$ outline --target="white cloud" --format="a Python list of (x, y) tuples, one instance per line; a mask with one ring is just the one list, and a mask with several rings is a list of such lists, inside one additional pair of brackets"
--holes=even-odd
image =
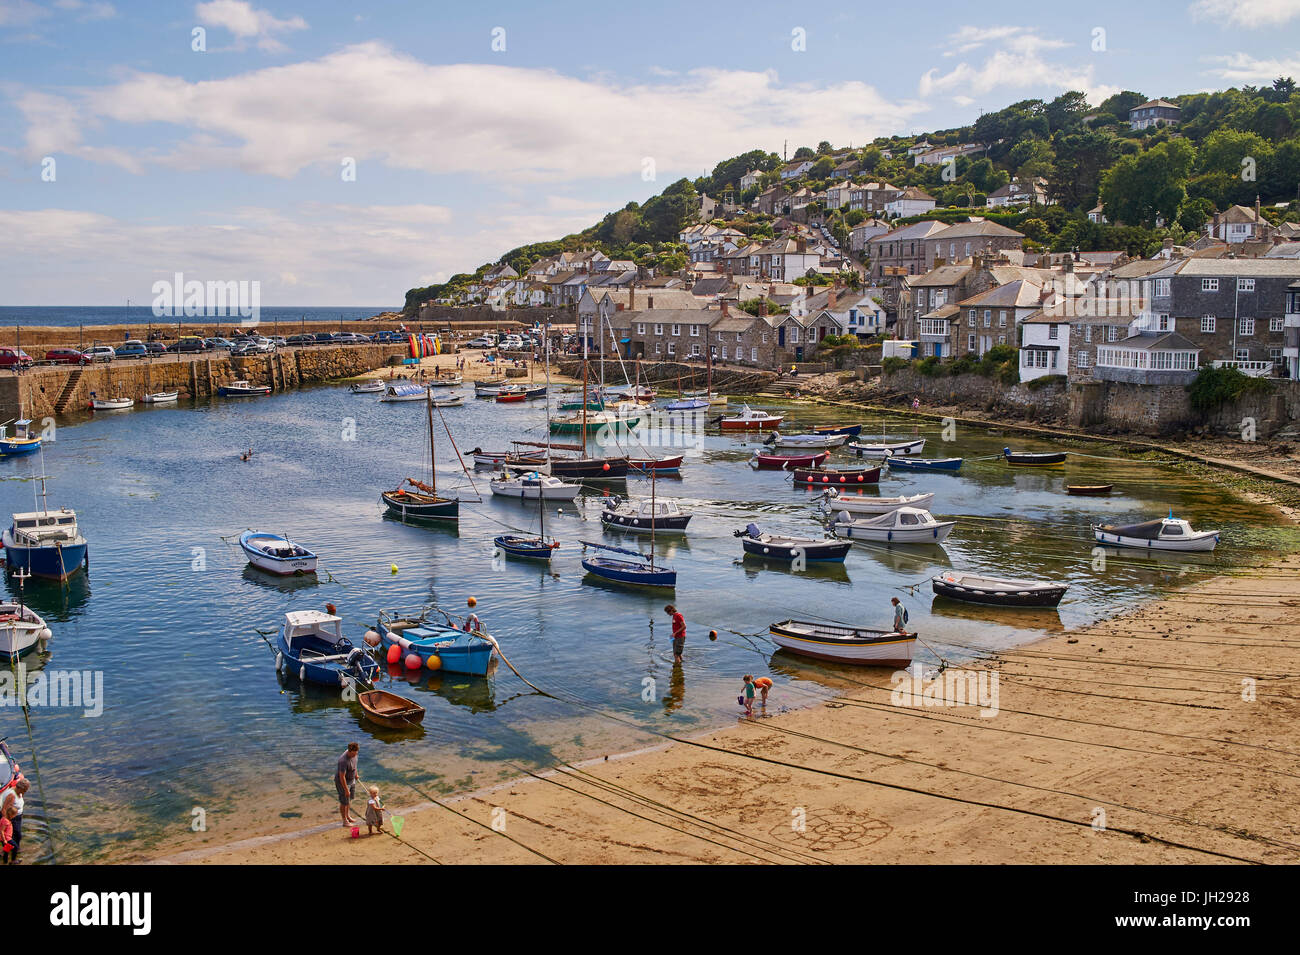
[(244, 0), (211, 0), (195, 6), (195, 15), (204, 26), (224, 28), (230, 32), (240, 41), (255, 41), (259, 49), (269, 52), (283, 51), (286, 47), (275, 35), (305, 29), (309, 26), (303, 18), (296, 16), (280, 20), (267, 10), (255, 8)]
[(907, 128), (924, 107), (918, 102), (891, 102), (866, 83), (850, 81), (824, 86), (780, 82), (775, 72), (699, 69), (677, 78), (625, 85), (606, 77), (582, 80), (549, 70), (479, 64), (431, 65), (377, 43), (365, 43), (314, 60), (197, 83), (159, 74), (136, 73), (113, 85), (63, 95), (27, 94), (18, 99), (27, 123), (28, 158), (59, 150), (83, 155), (98, 125), (158, 123), (176, 130), (173, 139), (134, 149), (129, 159), (142, 166), (156, 163), (189, 169), (238, 168), (250, 173), (289, 178), (310, 167), (337, 169), (342, 157), (356, 157), (363, 176), (367, 162), (430, 173), (504, 177), (514, 182), (641, 175), (643, 157), (654, 158), (661, 189), (667, 175), (697, 174), (722, 158), (756, 146), (779, 148), (779, 143), (854, 142)]
[(27, 25), (48, 15), (48, 11), (29, 0), (0, 0), (0, 27), (10, 27)]
[(1300, 0), (1198, 0), (1189, 8), (1195, 20), (1209, 20), (1239, 27), (1257, 29), (1284, 24), (1300, 15)]
[(97, 0), (55, 0), (54, 6), (61, 10), (79, 14), (78, 20), (89, 22), (114, 18), (118, 15), (116, 8), (110, 3)]
[(1300, 57), (1288, 59), (1274, 58), (1270, 59), (1258, 58), (1246, 53), (1238, 52), (1233, 54), (1209, 57), (1208, 61), (1222, 64), (1206, 71), (1220, 78), (1230, 85), (1271, 85), (1274, 80), (1282, 76), (1300, 76)]
[(964, 26), (947, 38), (942, 56), (951, 57), (988, 47), (989, 51), (982, 64), (973, 64), (964, 60), (944, 73), (937, 66), (922, 74), (919, 84), (920, 96), (947, 95), (958, 105), (965, 106), (999, 88), (1018, 89), (1082, 90), (1095, 102), (1115, 92), (1119, 88), (1095, 83), (1093, 66), (1074, 67), (1048, 60), (1043, 53), (1070, 47), (1069, 42), (1040, 35), (1032, 28), (1010, 25), (985, 27)]

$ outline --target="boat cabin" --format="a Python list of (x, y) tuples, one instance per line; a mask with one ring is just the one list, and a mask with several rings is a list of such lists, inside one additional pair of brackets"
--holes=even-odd
[(306, 610), (285, 613), (285, 622), (284, 633), (286, 645), (291, 646), (295, 638), (312, 637), (336, 644), (342, 640), (340, 617), (318, 610)]
[(78, 536), (77, 519), (74, 510), (65, 507), (55, 511), (50, 510), (13, 514), (13, 534), (16, 543), (38, 547), (54, 542), (75, 540)]

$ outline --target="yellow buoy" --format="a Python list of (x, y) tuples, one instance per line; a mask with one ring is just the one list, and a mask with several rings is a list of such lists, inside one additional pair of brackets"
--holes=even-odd
[(398, 572), (398, 566), (394, 563), (390, 565), (391, 574), (396, 575)]
[(435, 672), (441, 668), (441, 660), (439, 656), (435, 655), (431, 655), (428, 659), (426, 664), (428, 669)]

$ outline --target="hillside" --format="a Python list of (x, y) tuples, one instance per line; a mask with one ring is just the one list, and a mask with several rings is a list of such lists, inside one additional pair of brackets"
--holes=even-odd
[[(813, 160), (810, 172), (789, 182), (816, 192), (846, 177), (920, 188), (938, 201), (935, 211), (919, 218), (959, 219), (967, 213), (984, 214), (985, 197), (1013, 180), (1045, 180), (1048, 205), (991, 217), (1026, 234), (1026, 247), (1064, 251), (1123, 250), (1134, 255), (1150, 255), (1167, 236), (1182, 244), (1216, 213), (1234, 204), (1253, 205), (1258, 197), (1271, 221), (1300, 221), (1300, 92), (1291, 78), (1280, 78), (1268, 87), (1248, 87), (1162, 98), (1182, 109), (1178, 126), (1156, 125), (1139, 131), (1129, 128), (1128, 110), (1149, 100), (1145, 94), (1124, 90), (1093, 107), (1082, 92), (1068, 92), (1051, 101), (1028, 99), (980, 116), (972, 125), (914, 136), (880, 138), (857, 150), (837, 149), (828, 142), (799, 148), (791, 158)], [(701, 194), (717, 198), (729, 192), (744, 210), (722, 220), (754, 239), (772, 237), (773, 218), (749, 210), (750, 201), (778, 179), (784, 160), (775, 153), (753, 150), (718, 163), (709, 176), (679, 180), (643, 203), (631, 202), (582, 232), (509, 250), (499, 258), (521, 274), (536, 260), (562, 252), (595, 247), (609, 256), (668, 273), (685, 267), (687, 259), (677, 234), (698, 218)], [(923, 141), (935, 147), (978, 144), (979, 158), (959, 157), (951, 164), (914, 165), (907, 148)], [(484, 263), (474, 272), (455, 275), (446, 283), (407, 291), (406, 308), (463, 290), (496, 263)], [(865, 213), (813, 208), (841, 242)], [(1110, 224), (1091, 222), (1086, 213), (1100, 203)], [(742, 191), (739, 180), (749, 171), (761, 173), (759, 182)]]

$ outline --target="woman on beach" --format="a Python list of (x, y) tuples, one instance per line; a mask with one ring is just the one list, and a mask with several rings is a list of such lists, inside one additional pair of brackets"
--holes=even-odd
[(3, 864), (18, 864), (22, 835), (22, 820), (25, 801), (24, 797), (30, 785), (26, 777), (20, 777), (6, 794), (0, 808), (0, 814), (8, 821), (11, 834), (6, 843), (12, 847), (3, 853)]

